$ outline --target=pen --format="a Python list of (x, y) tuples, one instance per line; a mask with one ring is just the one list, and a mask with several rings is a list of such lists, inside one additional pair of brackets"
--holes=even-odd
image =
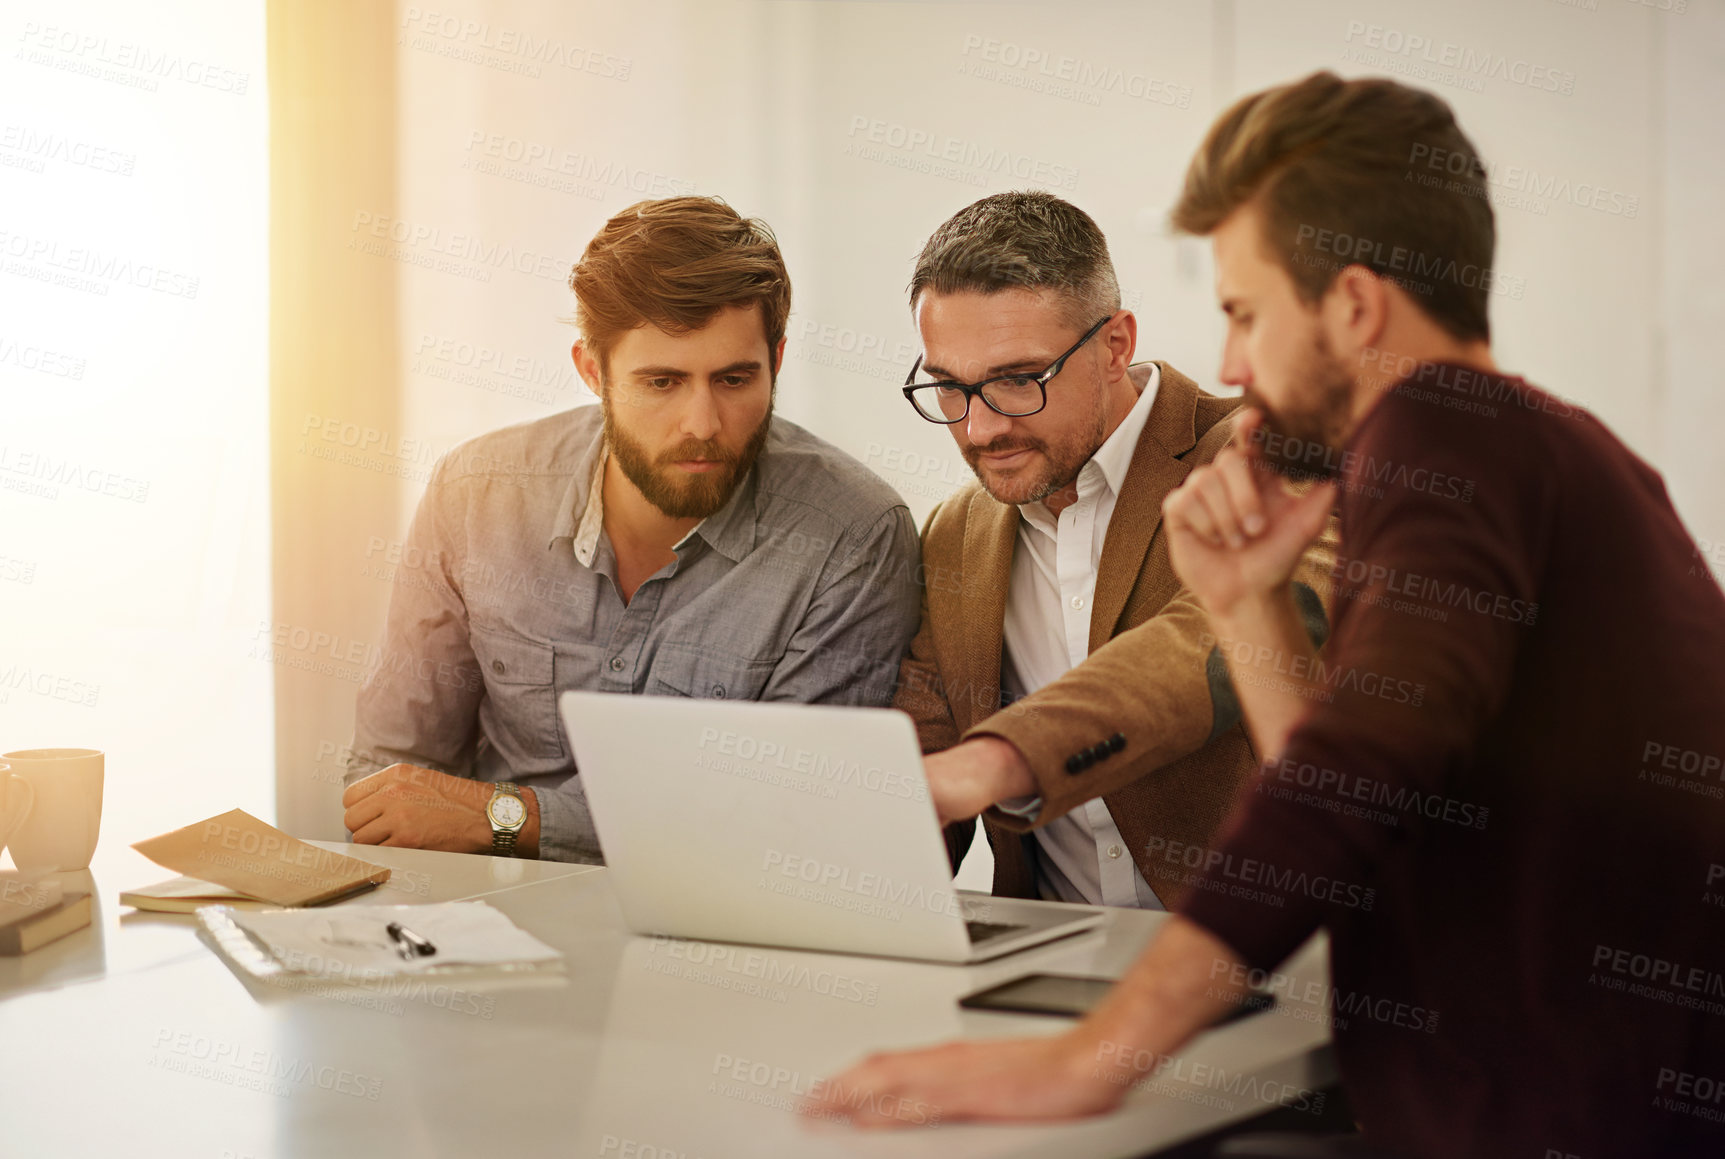
[(431, 942), (420, 935), (408, 929), (399, 922), (391, 922), (386, 925), (386, 931), (392, 939), (399, 943), (401, 955), (406, 959), (410, 960), (417, 956), (429, 956), (436, 953), (436, 948)]

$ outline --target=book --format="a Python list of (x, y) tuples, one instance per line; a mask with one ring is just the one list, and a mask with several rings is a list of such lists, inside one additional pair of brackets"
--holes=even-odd
[(122, 892), (119, 896), (120, 903), (143, 911), (181, 913), (192, 913), (204, 905), (226, 905), (239, 909), (269, 909), (274, 903), (254, 898), (215, 883), (185, 876), (180, 876), (156, 884)]
[(92, 900), (89, 892), (66, 892), (57, 903), (32, 915), (0, 928), (0, 956), (19, 956), (90, 925), (92, 916)]
[(323, 849), (293, 837), (237, 808), (178, 830), (136, 843), (132, 847), (154, 862), (187, 877), (221, 886), (242, 896), (284, 907), (315, 906), (375, 887), (390, 878), (390, 868)]
[(62, 887), (59, 881), (44, 875), (29, 875), (13, 871), (0, 871), (0, 929), (30, 917), (59, 903), (62, 898)]

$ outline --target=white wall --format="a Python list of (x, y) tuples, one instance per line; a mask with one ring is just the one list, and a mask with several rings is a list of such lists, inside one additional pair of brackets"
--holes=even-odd
[[(1170, 358), (1207, 380), (1220, 342), (1205, 246), (1168, 238), (1163, 222), (1189, 154), (1216, 111), (1237, 94), (1326, 66), (1348, 75), (1398, 74), (1445, 95), (1498, 171), (1524, 192), (1499, 200), (1500, 269), (1526, 282), (1519, 295), (1493, 301), (1501, 361), (1598, 410), (1627, 440), (1657, 460), (1665, 450), (1651, 401), (1660, 389), (1656, 337), (1677, 323), (1660, 312), (1664, 197), (1706, 195), (1694, 182), (1667, 191), (1667, 160), (1698, 166), (1717, 156), (1704, 119), (1724, 80), (1716, 60), (1696, 59), (1681, 92), (1661, 94), (1661, 57), (1668, 42), (1700, 46), (1718, 0), (1674, 15), (1624, 0), (1599, 0), (1595, 11), (1545, 0), (1445, 4), (1246, 1), (1235, 3), (897, 4), (892, 3), (482, 4), (444, 13), (443, 27), (401, 5), (402, 218), (556, 258), (543, 278), (499, 269), (488, 283), (407, 267), (402, 346), (409, 363), (428, 339), (468, 339), (528, 357), (560, 358), (570, 300), (557, 275), (606, 216), (648, 190), (716, 192), (776, 227), (791, 265), (798, 300), (782, 406), (870, 460), (924, 512), (963, 470), (939, 429), (916, 421), (893, 390), (915, 349), (901, 293), (916, 249), (933, 226), (971, 199), (999, 189), (1042, 184), (1086, 207), (1108, 230), (1126, 294), (1142, 315), (1143, 354)], [(514, 399), (418, 374), (407, 381), (409, 422), (444, 441), (566, 404), (579, 390)], [(1423, 77), (1403, 70), (1446, 46), (1551, 70), (1564, 93), (1495, 76)], [(544, 149), (553, 163), (595, 164), (638, 184), (570, 179), (567, 191), (533, 185), (557, 173), (492, 157), (504, 172), (479, 172), (489, 139), (506, 149)], [(494, 47), (513, 33), (596, 52), (595, 75)], [(941, 461), (933, 480), (893, 469), (911, 450)], [(1100, 82), (1060, 82), (1061, 58)], [(1700, 262), (1720, 248), (1687, 237), (1685, 250)], [(1433, 47), (1409, 53), (1384, 49), (1421, 38)], [(960, 161), (927, 170), (949, 149)], [(538, 66), (538, 78), (503, 70)]]
[(248, 653), (259, 623), (267, 620), (266, 334), (266, 89), (262, 2), (162, 0), (144, 8), (117, 0), (5, 4), (0, 19), (8, 59), (0, 74), (0, 531), (0, 750), (42, 746), (98, 747), (108, 753), (103, 842), (129, 842), (237, 806), (268, 817), (272, 790), (271, 668)]
[(1655, 256), (1658, 277), (1649, 324), (1655, 335), (1651, 406), (1653, 427), (1649, 455), (1666, 476), (1668, 487), (1716, 577), (1725, 577), (1725, 455), (1719, 451), (1725, 429), (1725, 391), (1720, 390), (1721, 367), (1725, 365), (1725, 218), (1718, 209), (1725, 187), (1725, 136), (1718, 116), (1725, 97), (1725, 3), (1713, 0), (1685, 14), (1661, 19), (1655, 50), (1655, 97), (1659, 111), (1649, 132), (1660, 142), (1651, 181), (1660, 191), (1655, 205), (1661, 231)]

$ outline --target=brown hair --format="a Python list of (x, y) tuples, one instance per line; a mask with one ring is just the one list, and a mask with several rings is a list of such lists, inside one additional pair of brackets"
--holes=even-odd
[(946, 294), (968, 291), (990, 294), (1011, 288), (1051, 289), (1063, 298), (1070, 324), (1083, 329), (1120, 308), (1120, 293), (1105, 238), (1094, 220), (1083, 210), (1051, 194), (1038, 191), (1013, 191), (988, 196), (965, 207), (936, 229), (920, 252), (909, 287), (911, 306), (924, 291)]
[(703, 329), (723, 307), (758, 303), (769, 350), (774, 349), (785, 332), (791, 299), (791, 283), (774, 235), (762, 220), (742, 217), (719, 198), (688, 196), (638, 202), (613, 216), (590, 241), (568, 281), (577, 299), (575, 321), (601, 368), (621, 335), (647, 322), (673, 335)]
[(1384, 79), (1343, 80), (1326, 71), (1242, 98), (1217, 119), (1190, 164), (1171, 222), (1178, 231), (1208, 235), (1240, 207), (1255, 202), (1262, 209), (1265, 244), (1308, 303), (1318, 301), (1346, 265), (1361, 264), (1409, 291), (1433, 320), (1459, 340), (1487, 340), (1495, 229), (1483, 164), (1446, 103), (1430, 93)]

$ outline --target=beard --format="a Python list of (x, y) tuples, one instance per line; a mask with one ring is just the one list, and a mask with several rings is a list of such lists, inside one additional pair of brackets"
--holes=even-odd
[(1335, 355), (1321, 331), (1314, 331), (1314, 339), (1306, 354), (1291, 374), (1293, 402), (1281, 409), (1273, 408), (1250, 387), (1243, 392), (1243, 404), (1257, 409), (1265, 416), (1255, 438), (1265, 463), (1280, 475), (1295, 481), (1329, 480), (1341, 474), (1342, 446), (1352, 405), (1353, 377)]
[[(1006, 436), (982, 446), (972, 445), (961, 447), (961, 453), (989, 495), (1003, 504), (1023, 505), (1040, 501), (1070, 485), (1104, 440), (1107, 416), (1099, 407), (1093, 424), (1056, 442), (1023, 436)], [(1028, 449), (1041, 456), (1039, 468), (1036, 460), (1005, 475), (988, 473), (980, 460), (983, 454), (999, 454)], [(985, 405), (976, 399), (972, 405)]]
[[(738, 452), (731, 452), (715, 440), (687, 440), (654, 458), (646, 447), (626, 432), (616, 421), (608, 394), (602, 400), (605, 440), (625, 475), (649, 502), (669, 518), (705, 519), (722, 508), (754, 465), (766, 441), (772, 418), (772, 407)], [(693, 475), (674, 465), (684, 460), (707, 460), (721, 464), (717, 469)]]

